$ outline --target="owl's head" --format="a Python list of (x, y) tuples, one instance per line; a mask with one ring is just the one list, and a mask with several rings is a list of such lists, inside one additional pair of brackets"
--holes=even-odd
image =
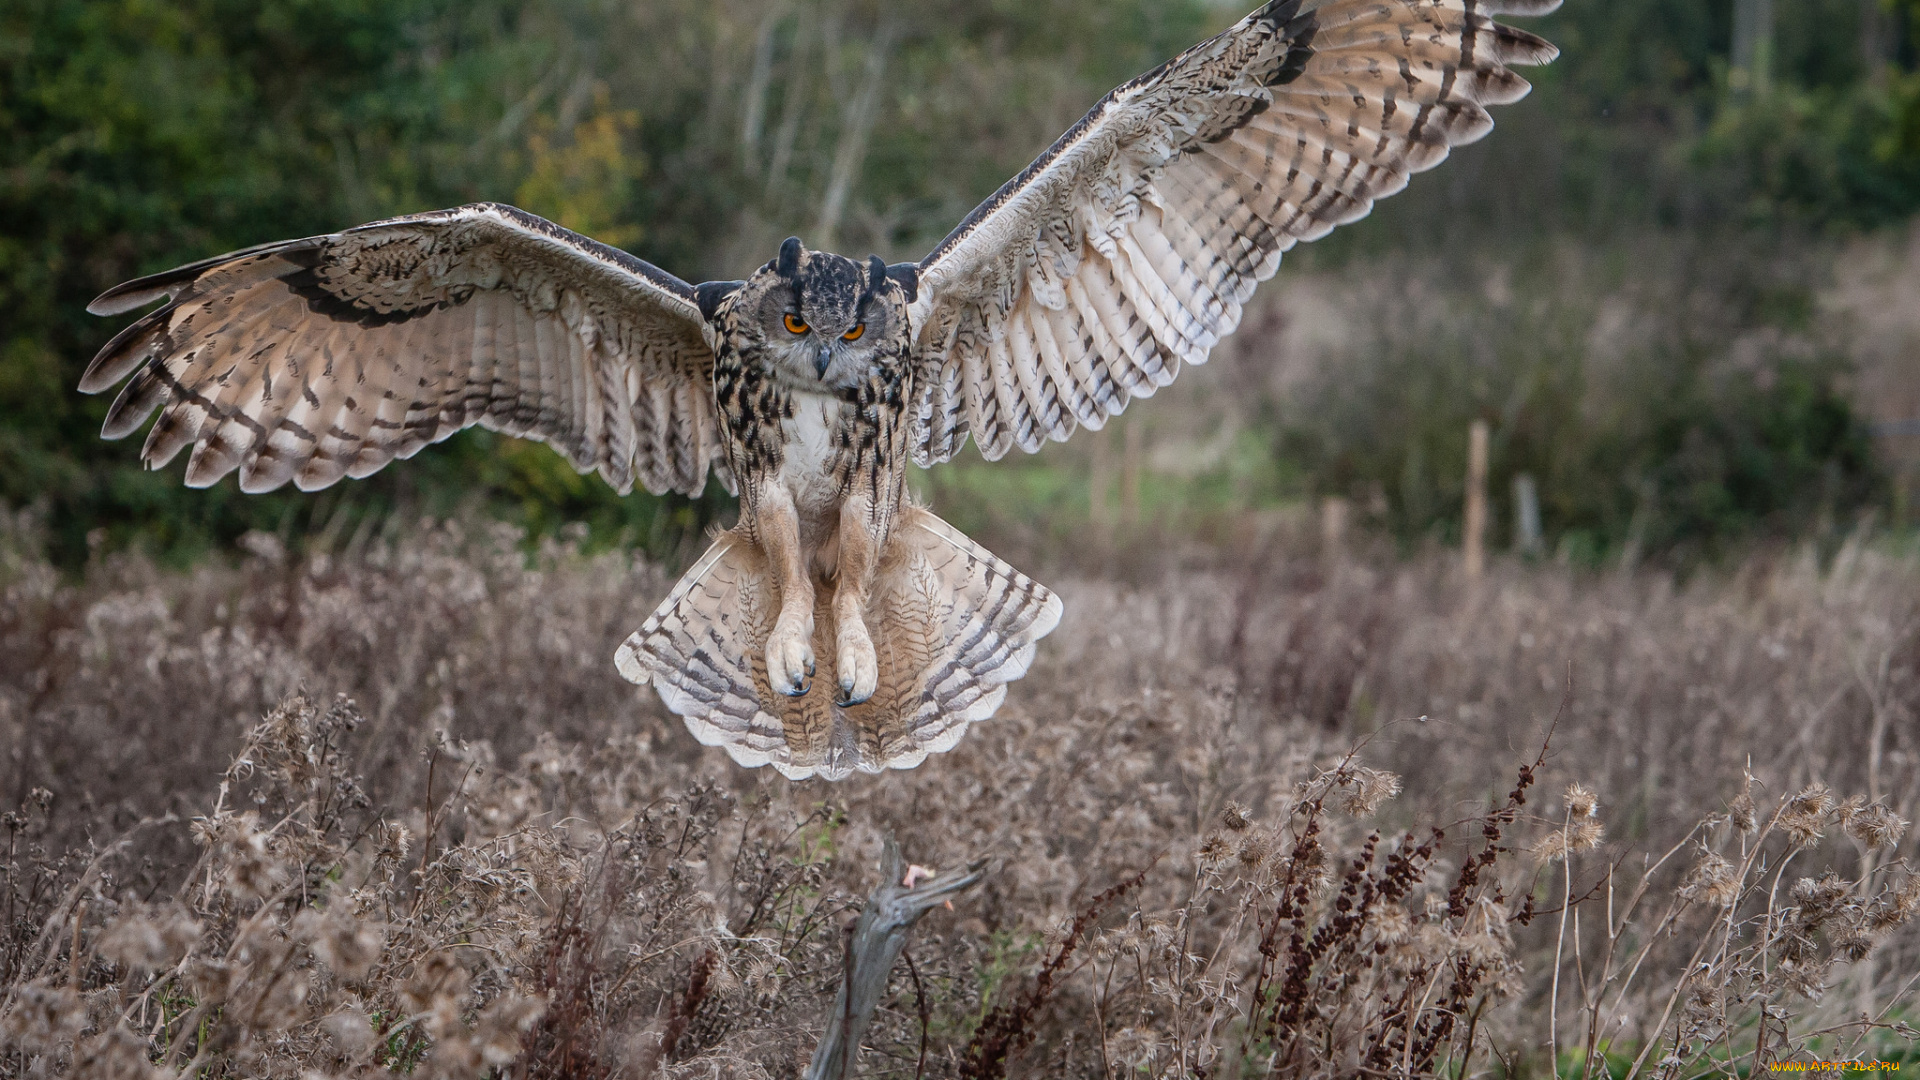
[(742, 353), (754, 357), (772, 371), (799, 385), (821, 384), (830, 389), (848, 389), (865, 383), (878, 366), (899, 362), (909, 351), (911, 330), (906, 309), (917, 290), (917, 272), (910, 263), (888, 267), (877, 254), (863, 264), (829, 252), (806, 250), (797, 237), (786, 240), (777, 256), (744, 282), (711, 282), (698, 287), (700, 310), (723, 334), (731, 334)]

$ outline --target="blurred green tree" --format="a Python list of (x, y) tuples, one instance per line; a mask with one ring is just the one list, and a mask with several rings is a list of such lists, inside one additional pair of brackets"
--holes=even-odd
[(217, 0), (21, 0), (0, 10), (0, 376), (0, 500), (46, 505), (58, 558), (71, 566), (86, 557), (89, 533), (114, 545), (139, 539), (183, 559), (253, 528), (336, 532), (395, 511), (441, 513), (476, 502), (540, 530), (583, 519), (601, 539), (641, 540), (659, 551), (695, 539), (725, 499), (622, 498), (545, 451), (472, 431), (370, 480), (317, 495), (239, 496), (231, 481), (207, 493), (181, 490), (176, 471), (143, 473), (130, 446), (102, 445), (96, 434), (108, 403), (73, 392), (79, 370), (118, 325), (83, 313), (90, 296), (121, 279), (253, 243), (487, 197), (518, 202), (699, 280), (760, 260), (782, 234), (816, 220), (837, 146), (851, 135), (843, 103), (885, 20), (893, 20), (884, 114), (849, 160), (860, 182), (840, 237), (895, 253), (937, 239), (936, 221), (955, 220), (1102, 91), (1204, 33), (1219, 19), (1196, 0), (1015, 4), (972, 2), (900, 12), (885, 4), (666, 0), (625, 6), (582, 0), (283, 0), (262, 4)]
[[(182, 491), (176, 472), (143, 473), (131, 446), (102, 444), (95, 433), (108, 403), (72, 391), (87, 358), (120, 324), (84, 315), (85, 302), (116, 281), (236, 247), (481, 198), (519, 201), (694, 279), (738, 274), (794, 231), (897, 258), (916, 256), (1106, 91), (1243, 13), (1221, 0), (969, 0), (908, 7), (875, 0), (329, 0), (16, 0), (0, 8), (0, 500), (46, 505), (58, 558), (76, 566), (96, 541), (149, 544), (184, 559), (254, 528), (338, 536), (381, 517), (480, 506), (539, 531), (586, 520), (598, 542), (641, 542), (662, 553), (690, 544), (726, 505), (716, 489), (700, 500), (619, 497), (542, 449), (472, 431), (372, 479), (314, 495)], [(1727, 92), (1734, 0), (1577, 0), (1532, 27), (1564, 47), (1531, 100), (1501, 114), (1504, 131), (1295, 260), (1329, 265), (1377, 251), (1523, 251), (1549, 237), (1873, 225), (1920, 206), (1920, 74), (1914, 73), (1914, 0), (1817, 0), (1777, 7), (1770, 95), (1737, 101)]]

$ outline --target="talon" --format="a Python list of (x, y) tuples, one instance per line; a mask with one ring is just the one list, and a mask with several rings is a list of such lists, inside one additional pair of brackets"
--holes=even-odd
[(836, 671), (839, 677), (839, 694), (835, 703), (844, 707), (864, 703), (873, 697), (877, 689), (878, 666), (874, 647), (864, 628), (852, 623), (843, 633), (838, 643), (838, 660)]
[(814, 657), (807, 641), (811, 630), (803, 625), (792, 625), (776, 630), (767, 643), (767, 675), (770, 686), (776, 692), (789, 697), (804, 697), (810, 691), (812, 676), (815, 670)]

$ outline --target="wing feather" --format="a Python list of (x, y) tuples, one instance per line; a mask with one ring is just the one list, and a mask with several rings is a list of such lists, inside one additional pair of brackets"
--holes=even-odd
[(1149, 329), (1132, 314), (1130, 302), (1118, 292), (1111, 264), (1103, 257), (1098, 257), (1069, 284), (1069, 297), (1084, 296), (1093, 316), (1090, 322), (1104, 332), (1108, 346), (1100, 355), (1111, 362), (1112, 370), (1124, 392), (1121, 396), (1122, 406), (1129, 396), (1150, 396), (1157, 388), (1142, 357), (1154, 355)]
[(1212, 343), (1197, 341), (1188, 335), (1198, 330), (1193, 316), (1172, 293), (1138, 243), (1133, 230), (1129, 229), (1119, 240), (1121, 260), (1113, 279), (1137, 316), (1141, 316), (1159, 347), (1148, 354), (1146, 372), (1158, 386), (1166, 385), (1177, 373), (1180, 362), (1194, 350), (1204, 350)]
[(944, 362), (924, 380), (927, 388), (916, 403), (913, 419), (917, 430), (925, 430), (928, 444), (949, 457), (956, 451), (966, 436), (968, 422), (964, 380), (965, 358), (957, 354), (949, 354)]
[(1218, 340), (1233, 331), (1255, 286), (1276, 271), (1282, 252), (1368, 214), (1374, 203), (1492, 127), (1486, 107), (1520, 99), (1530, 87), (1511, 67), (1551, 61), (1555, 48), (1532, 34), (1494, 23), (1492, 15), (1544, 15), (1558, 0), (1274, 0), (1232, 28), (1110, 94), (1026, 170), (981, 205), (919, 265), (915, 353), (920, 369), (909, 440), (916, 462), (926, 465), (952, 457), (970, 434), (990, 460), (1014, 443), (1030, 451), (1083, 425), (1093, 427), (1174, 379), (1183, 363), (1202, 363)]
[(156, 469), (191, 444), (187, 482), (203, 487), (238, 469), (243, 490), (263, 492), (292, 481), (308, 491), (372, 472), (472, 424), (547, 442), (583, 472), (597, 470), (613, 487), (626, 492), (637, 474), (652, 491), (701, 492), (723, 451), (711, 386), (712, 361), (692, 287), (648, 264), (509, 206), (476, 204), (362, 226), (331, 235), (264, 245), (134, 281), (103, 294), (89, 310), (114, 315), (164, 298), (168, 303), (124, 329), (95, 359), (81, 380), (82, 390), (98, 393), (126, 380), (102, 431), (108, 439), (129, 435), (158, 410), (141, 457)]
[(1015, 371), (1008, 340), (1004, 335), (991, 335), (986, 342), (991, 375), (991, 390), (996, 395), (1004, 421), (1003, 431), (1006, 442), (1025, 449), (1038, 447), (1037, 427), (1026, 397), (1023, 382)]
[(1114, 369), (1124, 355), (1113, 343), (1099, 314), (1093, 308), (1083, 281), (1077, 276), (1066, 281), (1064, 292), (1075, 321), (1077, 336), (1065, 349), (1069, 363), (1090, 390), (1098, 408), (1098, 422), (1084, 421), (1089, 428), (1100, 429), (1108, 418), (1124, 409), (1128, 396)]
[[(970, 422), (970, 430), (985, 457), (993, 461), (1004, 455), (1011, 441), (1012, 431), (1003, 406), (1004, 396), (1008, 391), (991, 367), (989, 351), (981, 342), (971, 342), (957, 350), (965, 363), (966, 406)], [(978, 333), (978, 329), (963, 325), (953, 337), (957, 347), (962, 339)]]
[(929, 754), (951, 750), (971, 723), (989, 718), (1004, 699), (1008, 684), (1026, 674), (1039, 640), (1056, 627), (1063, 607), (1057, 596), (920, 507), (904, 506), (883, 555), (864, 617), (873, 634), (879, 667), (877, 692), (861, 705), (839, 706), (834, 699), (835, 615), (828, 588), (818, 590), (813, 647), (821, 665), (809, 693), (796, 698), (772, 692), (765, 675), (764, 646), (778, 607), (777, 593), (760, 549), (735, 532), (724, 533), (674, 587), (665, 601), (616, 651), (616, 666), (632, 682), (653, 685), (669, 710), (681, 716), (700, 743), (721, 746), (742, 766), (771, 765), (786, 777), (840, 779), (854, 773), (913, 768)]
[[(1064, 426), (1069, 435), (1078, 425), (1092, 420), (1097, 424), (1103, 416), (1093, 396), (1089, 380), (1083, 380), (1080, 372), (1073, 369), (1067, 360), (1077, 342), (1069, 320), (1076, 318), (1066, 307), (1064, 289), (1060, 297), (1061, 307), (1048, 307), (1033, 318), (1035, 351), (1049, 380), (1067, 396), (1064, 405), (1070, 415)], [(1062, 442), (1065, 436), (1053, 435)]]

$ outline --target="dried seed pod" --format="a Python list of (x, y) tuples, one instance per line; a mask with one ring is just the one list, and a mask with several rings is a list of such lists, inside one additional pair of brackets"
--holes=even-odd
[(1566, 857), (1569, 846), (1569, 837), (1566, 832), (1557, 829), (1548, 832), (1534, 848), (1534, 854), (1537, 860), (1544, 864), (1556, 862)]
[(1352, 769), (1349, 777), (1343, 778), (1343, 784), (1350, 789), (1340, 804), (1342, 812), (1358, 817), (1372, 814), (1380, 804), (1396, 796), (1401, 790), (1402, 782), (1398, 774), (1361, 766)]
[(1236, 854), (1241, 864), (1251, 870), (1260, 866), (1270, 855), (1270, 846), (1266, 839), (1255, 833), (1248, 833), (1240, 845)]
[(1909, 823), (1901, 818), (1890, 808), (1878, 802), (1862, 806), (1851, 800), (1842, 810), (1840, 816), (1843, 829), (1853, 838), (1868, 848), (1884, 848), (1896, 846), (1906, 833)]
[(1597, 797), (1593, 791), (1576, 782), (1568, 785), (1565, 794), (1566, 811), (1574, 818), (1586, 818), (1596, 816), (1598, 809)]
[(1728, 907), (1737, 901), (1740, 891), (1740, 883), (1728, 861), (1716, 852), (1705, 851), (1686, 875), (1678, 892), (1683, 899), (1699, 900), (1715, 907)]
[(1809, 877), (1801, 878), (1792, 889), (1792, 895), (1803, 923), (1812, 926), (1818, 925), (1834, 913), (1847, 898), (1851, 890), (1850, 884), (1834, 873), (1830, 872), (1817, 880)]
[(1758, 823), (1758, 816), (1756, 804), (1749, 791), (1744, 790), (1729, 805), (1728, 814), (1731, 824), (1742, 833), (1751, 834), (1756, 830)]
[(1788, 802), (1779, 817), (1780, 824), (1795, 845), (1804, 846), (1820, 838), (1824, 833), (1827, 818), (1834, 806), (1834, 800), (1828, 788), (1823, 784), (1816, 782), (1795, 795)]
[(1230, 831), (1238, 832), (1249, 828), (1252, 823), (1249, 809), (1234, 802), (1229, 802), (1221, 812), (1221, 824)]
[(1604, 839), (1604, 827), (1601, 822), (1590, 817), (1586, 820), (1576, 822), (1569, 831), (1568, 842), (1572, 850), (1577, 851), (1591, 850), (1598, 847)]
[(1387, 904), (1374, 909), (1372, 925), (1376, 942), (1383, 945), (1397, 945), (1408, 941), (1414, 931), (1412, 921), (1405, 910), (1399, 904)]

